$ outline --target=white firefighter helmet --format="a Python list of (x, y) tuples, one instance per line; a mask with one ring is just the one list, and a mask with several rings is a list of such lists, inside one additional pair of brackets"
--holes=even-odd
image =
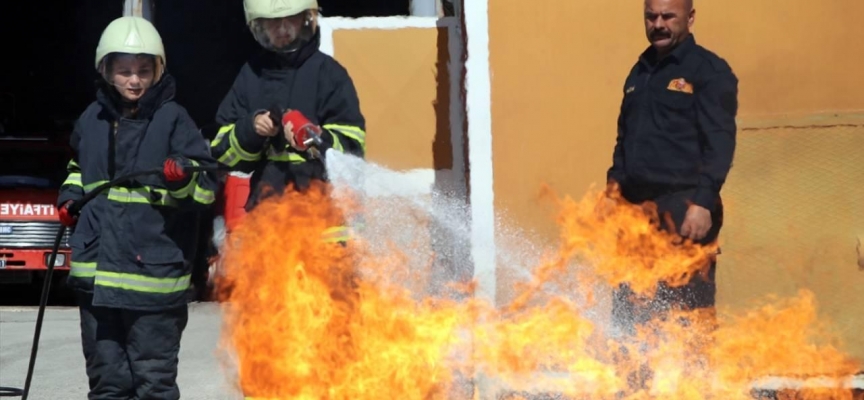
[(317, 30), (317, 20), (319, 9), (317, 0), (244, 0), (244, 8), (246, 21), (257, 42), (266, 49), (277, 52), (286, 53), (295, 51), (312, 39)]
[(103, 59), (110, 53), (142, 54), (153, 55), (156, 59), (156, 71), (154, 82), (158, 81), (162, 74), (166, 60), (164, 48), (161, 37), (153, 24), (144, 18), (132, 16), (125, 16), (114, 20), (106, 27), (101, 36), (96, 51), (96, 57), (95, 62), (97, 70), (104, 74)]
[(281, 18), (289, 16), (296, 15), (308, 10), (318, 10), (318, 4), (317, 0), (244, 0), (244, 9), (247, 24), (251, 24), (255, 19), (262, 18)]

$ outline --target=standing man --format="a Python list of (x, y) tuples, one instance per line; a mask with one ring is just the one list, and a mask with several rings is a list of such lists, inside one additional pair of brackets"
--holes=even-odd
[[(617, 142), (606, 180), (611, 191), (618, 186), (624, 199), (632, 203), (652, 202), (656, 204), (662, 229), (671, 231), (702, 245), (716, 242), (722, 223), (723, 210), (720, 192), (731, 166), (735, 147), (737, 102), (737, 78), (726, 61), (698, 44), (690, 30), (696, 18), (692, 0), (644, 0), (644, 20), (649, 46), (641, 55), (626, 80), (623, 89), (624, 95), (618, 120)], [(671, 288), (661, 284), (654, 300), (638, 306), (634, 303), (631, 290), (624, 285), (616, 294), (613, 301), (613, 317), (616, 327), (632, 335), (636, 323), (643, 323), (667, 309), (712, 309), (715, 303), (715, 264), (713, 259), (705, 276), (696, 275), (687, 286)]]
[[(244, 0), (246, 20), (253, 35), (263, 50), (242, 67), (230, 91), (219, 107), (216, 118), (221, 127), (211, 145), (214, 157), (235, 170), (253, 174), (246, 210), (250, 211), (268, 194), (280, 194), (289, 186), (297, 190), (306, 190), (312, 181), (326, 181), (325, 165), (321, 157), (329, 148), (361, 157), (365, 154), (365, 119), (361, 112), (357, 93), (349, 74), (337, 61), (319, 50), (318, 5), (316, 0)], [(304, 143), (310, 131), (319, 136), (323, 143), (316, 149), (307, 147)], [(334, 237), (342, 236), (334, 230)]]

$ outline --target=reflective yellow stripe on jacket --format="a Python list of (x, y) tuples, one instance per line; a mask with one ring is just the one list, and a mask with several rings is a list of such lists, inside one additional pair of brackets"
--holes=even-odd
[[(170, 195), (176, 199), (183, 199), (192, 196), (193, 201), (204, 204), (212, 204), (215, 200), (215, 195), (213, 191), (201, 187), (198, 183), (199, 172), (194, 172), (191, 177), (190, 181), (188, 185), (176, 191), (169, 191)], [(193, 166), (199, 166), (198, 162), (194, 160), (190, 160)]]
[[(181, 199), (187, 197), (191, 194), (194, 201), (204, 204), (212, 204), (215, 200), (215, 192), (202, 188), (197, 184), (197, 180), (193, 179), (188, 186), (176, 192), (170, 192), (165, 189), (147, 187), (133, 188), (133, 189), (118, 187), (110, 188), (107, 193), (108, 200), (124, 203), (129, 203), (150, 204), (162, 206), (178, 206), (177, 199)], [(85, 193), (88, 193), (107, 181), (98, 181), (83, 186)]]
[(235, 124), (229, 124), (221, 127), (213, 141), (211, 143), (211, 147), (215, 147), (221, 143), (227, 136), (229, 145), (224, 153), (219, 157), (217, 161), (228, 166), (235, 166), (242, 161), (257, 161), (261, 159), (261, 153), (249, 153), (240, 146), (236, 136)]
[(191, 275), (188, 274), (177, 278), (157, 278), (136, 274), (101, 271), (97, 271), (97, 262), (82, 262), (72, 261), (70, 264), (70, 276), (78, 278), (95, 278), (94, 285), (138, 292), (168, 294), (188, 290), (191, 286)]
[[(366, 132), (360, 128), (355, 126), (336, 124), (326, 124), (322, 127), (331, 131), (335, 131), (357, 142), (364, 151), (366, 147)], [(334, 148), (337, 147), (338, 140), (334, 134)], [(341, 148), (343, 144), (339, 144), (339, 148)]]
[(277, 152), (272, 146), (267, 148), (266, 156), (267, 160), (274, 161), (279, 161), (295, 163), (301, 163), (309, 161), (301, 155), (295, 152), (287, 151), (281, 151)]
[(191, 275), (189, 274), (176, 278), (156, 278), (135, 274), (100, 271), (96, 271), (94, 285), (146, 293), (158, 293), (163, 294), (174, 293), (186, 290), (191, 287)]
[(70, 261), (70, 276), (74, 277), (83, 278), (93, 278), (96, 274), (97, 262), (86, 262)]
[(130, 189), (118, 187), (109, 189), (108, 195), (108, 199), (114, 201), (124, 203), (134, 203), (149, 204), (165, 206), (177, 206), (177, 202), (175, 198), (171, 196), (167, 190), (145, 187)]
[(82, 187), (82, 180), (81, 173), (79, 172), (73, 172), (68, 175), (66, 179), (62, 184), (61, 186), (71, 185), (73, 186)]

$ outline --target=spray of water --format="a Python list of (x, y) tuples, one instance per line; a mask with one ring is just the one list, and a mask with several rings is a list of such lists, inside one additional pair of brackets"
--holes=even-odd
[[(429, 284), (424, 288), (413, 288), (416, 297), (443, 295), (451, 297), (457, 295), (450, 288), (452, 283), (465, 283), (475, 278), (471, 252), (471, 245), (485, 245), (471, 242), (470, 206), (458, 188), (436, 186), (423, 175), (423, 171), (395, 171), (351, 155), (331, 151), (326, 154), (328, 177), (334, 189), (333, 196), (337, 199), (352, 196), (363, 204), (362, 228), (357, 229), (358, 236), (371, 245), (371, 255), (384, 259), (396, 252), (403, 255), (405, 266), (415, 275), (427, 275)], [(531, 270), (544, 261), (543, 256), (557, 253), (556, 243), (544, 244), (533, 235), (517, 226), (500, 214), (496, 219), (496, 264), (497, 278), (506, 282), (530, 282), (533, 278)], [(579, 304), (585, 315), (601, 330), (607, 329), (610, 324), (607, 311), (609, 299), (603, 296), (604, 288), (593, 288), (591, 303), (584, 297), (585, 293), (574, 293), (558, 280), (549, 280), (545, 284), (535, 300), (540, 301), (553, 297), (566, 298)], [(498, 286), (496, 298), (509, 299), (517, 289)], [(496, 277), (481, 276), (476, 279), (488, 279)], [(581, 266), (573, 265), (572, 270), (578, 270)], [(429, 241), (428, 246), (417, 245)]]

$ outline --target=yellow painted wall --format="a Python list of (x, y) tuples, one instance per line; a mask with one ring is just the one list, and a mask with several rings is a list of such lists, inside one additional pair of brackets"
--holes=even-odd
[(418, 28), (391, 30), (334, 30), (334, 54), (336, 59), (348, 69), (357, 88), (362, 110), (367, 120), (367, 159), (387, 167), (400, 170), (418, 168), (452, 169), (452, 152), (450, 130), (450, 83), (447, 64), (449, 60), (447, 28), (429, 29)]
[[(739, 151), (723, 195), (728, 205), (718, 277), (720, 306), (740, 307), (755, 297), (770, 293), (791, 294), (794, 288), (805, 287), (815, 291), (823, 313), (839, 325), (849, 352), (864, 359), (864, 275), (855, 264), (855, 235), (864, 233), (864, 221), (856, 214), (864, 202), (864, 193), (852, 187), (864, 181), (857, 150), (864, 149), (864, 129), (853, 113), (864, 109), (864, 39), (864, 26), (857, 17), (864, 14), (864, 2), (856, 0), (832, 0), (815, 3), (801, 0), (746, 0), (696, 1), (696, 40), (726, 59), (739, 77), (741, 128), (739, 132)], [(624, 77), (647, 44), (644, 36), (641, 1), (592, 2), (558, 1), (552, 7), (528, 8), (519, 2), (489, 1), (495, 207), (551, 239), (557, 231), (547, 208), (538, 207), (534, 196), (543, 181), (559, 191), (579, 198), (592, 183), (603, 184), (614, 144), (616, 122)], [(847, 127), (816, 128), (808, 125), (830, 125), (851, 119)], [(776, 128), (794, 123), (798, 128)], [(818, 120), (813, 114), (829, 115)]]

